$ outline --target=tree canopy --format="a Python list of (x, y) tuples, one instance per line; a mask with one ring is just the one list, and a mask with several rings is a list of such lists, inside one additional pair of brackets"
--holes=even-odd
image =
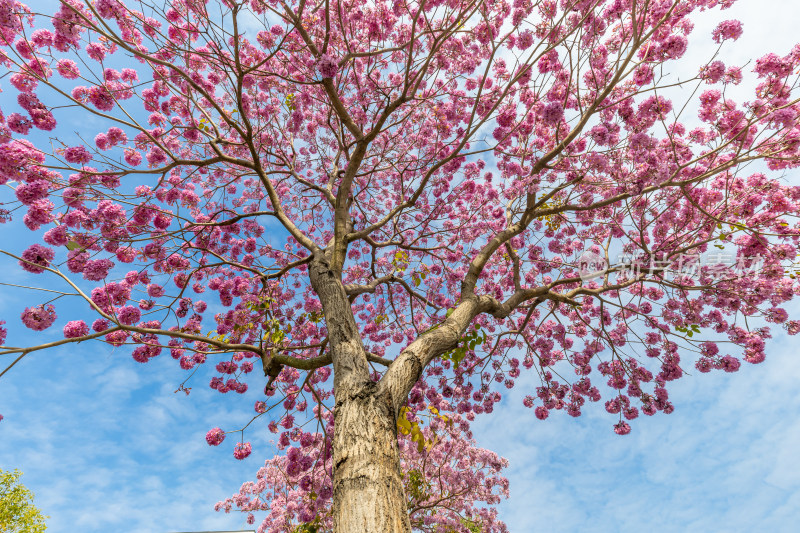
[[(476, 415), (492, 412), (523, 371), (537, 375), (541, 383), (524, 400), (539, 420), (561, 411), (577, 417), (593, 403), (603, 403), (614, 432), (625, 436), (638, 416), (672, 413), (669, 384), (691, 372), (731, 371), (762, 362), (772, 327), (800, 331), (783, 306), (800, 290), (793, 267), (800, 235), (800, 190), (781, 175), (800, 164), (797, 90), (800, 47), (758, 58), (749, 68), (708, 58), (693, 78), (675, 82), (665, 69), (685, 56), (694, 12), (729, 7), (734, 0), (410, 0), (376, 1), (176, 0), (168, 3), (62, 0), (53, 12), (39, 14), (17, 0), (0, 0), (1, 59), (17, 102), (3, 104), (0, 138), (0, 180), (9, 198), (0, 220), (21, 217), (34, 245), (0, 251), (29, 273), (58, 281), (31, 295), (32, 302), (0, 329), (0, 355), (13, 363), (46, 348), (87, 341), (130, 347), (133, 358), (142, 363), (167, 352), (190, 377), (179, 387), (189, 395), (192, 371), (201, 364), (215, 366), (211, 387), (222, 394), (265, 388), (252, 416), (276, 437), (280, 453), (220, 509), (271, 510), (261, 531), (505, 531), (493, 506), (508, 490), (502, 458), (475, 445), (469, 428)], [(211, 428), (207, 443), (220, 446), (229, 434), (238, 435), (231, 452), (239, 460), (251, 455), (248, 428)], [(43, 332), (57, 323), (63, 337), (36, 345), (13, 345), (19, 327)], [(720, 48), (743, 33), (740, 21), (722, 20), (712, 34)], [(750, 98), (736, 102), (727, 91), (753, 75)], [(72, 109), (88, 117), (85, 123), (62, 125), (58, 116)], [(259, 361), (265, 377), (251, 375)]]

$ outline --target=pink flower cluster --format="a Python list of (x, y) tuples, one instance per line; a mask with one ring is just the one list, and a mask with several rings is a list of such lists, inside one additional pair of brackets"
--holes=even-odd
[(82, 269), (83, 275), (84, 278), (91, 281), (99, 281), (107, 277), (110, 269), (114, 266), (113, 262), (107, 259), (100, 259), (96, 260), (87, 260)]
[(48, 328), (53, 324), (57, 317), (54, 306), (51, 303), (46, 305), (41, 305), (30, 308), (25, 308), (21, 315), (22, 322), (27, 327), (35, 331), (42, 331)]
[(712, 35), (715, 42), (720, 43), (726, 40), (737, 40), (743, 33), (741, 21), (735, 20), (726, 20), (717, 25), (717, 27), (713, 30)]
[(205, 438), (209, 445), (217, 446), (223, 442), (225, 438), (225, 432), (219, 428), (215, 427), (208, 431)]
[(19, 184), (14, 192), (20, 202), (26, 205), (31, 205), (36, 201), (46, 198), (49, 193), (49, 183), (43, 180), (37, 180), (32, 182)]
[(139, 321), (141, 317), (141, 313), (139, 309), (135, 307), (128, 305), (130, 306), (125, 306), (117, 310), (117, 317), (120, 323), (126, 325), (132, 325)]
[(74, 338), (84, 336), (89, 334), (89, 328), (87, 324), (82, 320), (68, 322), (64, 327), (63, 331), (65, 338)]
[(75, 79), (80, 76), (80, 72), (78, 67), (74, 60), (66, 59), (60, 59), (57, 64), (57, 70), (59, 74), (63, 77), (67, 79)]
[(91, 154), (88, 151), (85, 146), (75, 146), (73, 147), (68, 147), (64, 149), (64, 157), (67, 162), (71, 163), (80, 164), (84, 164), (89, 162), (92, 158)]
[(33, 244), (22, 253), (19, 263), (22, 268), (27, 271), (33, 273), (40, 273), (44, 272), (54, 258), (55, 254), (53, 249), (37, 244)]
[(233, 454), (236, 459), (240, 460), (244, 459), (250, 455), (252, 450), (251, 443), (248, 442), (244, 443), (240, 442), (235, 445)]
[(338, 70), (338, 65), (335, 59), (328, 55), (324, 54), (319, 57), (316, 63), (317, 70), (323, 78), (331, 78), (335, 77)]

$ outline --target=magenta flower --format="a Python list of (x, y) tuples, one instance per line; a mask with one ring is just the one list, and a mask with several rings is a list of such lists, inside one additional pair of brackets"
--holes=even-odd
[(68, 147), (64, 149), (64, 156), (67, 162), (71, 163), (80, 164), (84, 164), (90, 161), (92, 158), (91, 154), (88, 151), (85, 146), (76, 146), (74, 147)]
[(76, 321), (71, 321), (66, 324), (63, 330), (65, 338), (74, 338), (83, 336), (89, 334), (89, 328), (87, 324), (82, 320), (78, 320)]
[(217, 446), (222, 443), (225, 438), (225, 432), (220, 429), (221, 428), (216, 427), (208, 431), (206, 435), (206, 440), (208, 444), (213, 446)]
[(127, 339), (129, 335), (126, 331), (119, 330), (121, 331), (115, 331), (105, 335), (106, 342), (114, 346), (121, 346)]
[(324, 54), (319, 57), (316, 63), (316, 68), (317, 70), (323, 78), (333, 78), (336, 74), (338, 70), (338, 66), (336, 61), (330, 56)]
[(741, 21), (735, 20), (726, 20), (717, 25), (717, 27), (713, 30), (712, 35), (714, 41), (720, 43), (728, 39), (737, 40), (743, 33)]
[(542, 108), (541, 116), (543, 121), (549, 124), (554, 124), (558, 122), (563, 118), (564, 114), (564, 110), (561, 104), (557, 103), (551, 103)]
[(614, 425), (614, 432), (619, 435), (625, 435), (630, 433), (631, 429), (630, 425), (623, 421), (622, 421)]
[(22, 260), (18, 262), (22, 267), (25, 270), (32, 273), (43, 273), (53, 259), (55, 254), (54, 250), (39, 244), (34, 244), (24, 251), (21, 256)]
[(164, 291), (163, 287), (157, 284), (149, 284), (147, 287), (147, 291), (148, 295), (152, 298), (156, 298), (160, 297), (164, 295)]
[(117, 316), (120, 323), (127, 325), (131, 325), (140, 320), (141, 314), (140, 310), (138, 308), (131, 306), (126, 306), (121, 308), (117, 312)]
[(49, 230), (44, 234), (43, 239), (45, 242), (53, 246), (63, 246), (67, 244), (68, 240), (67, 228), (63, 224)]
[(79, 70), (76, 64), (73, 60), (65, 59), (60, 59), (57, 64), (57, 70), (59, 74), (63, 77), (67, 79), (74, 79), (80, 76)]
[(252, 450), (250, 442), (243, 443), (241, 442), (236, 444), (233, 455), (236, 459), (240, 460), (244, 459), (250, 455)]
[(22, 322), (27, 327), (35, 331), (43, 331), (53, 324), (57, 317), (54, 307), (51, 303), (46, 305), (41, 305), (30, 308), (26, 308), (21, 315)]
[(100, 259), (98, 260), (91, 260), (87, 261), (83, 269), (83, 277), (88, 280), (93, 281), (98, 281), (103, 279), (108, 276), (108, 272), (114, 265), (109, 259)]

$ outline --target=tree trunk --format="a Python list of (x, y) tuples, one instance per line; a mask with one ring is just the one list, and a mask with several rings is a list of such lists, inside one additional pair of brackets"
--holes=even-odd
[(400, 469), (395, 417), (390, 397), (386, 394), (376, 394), (376, 384), (367, 381), (361, 389), (346, 395), (336, 390), (336, 401), (333, 450), (334, 465), (333, 478), (334, 529), (336, 533), (407, 533), (411, 531)]
[(333, 512), (335, 533), (407, 533), (411, 531), (400, 468), (395, 408), (400, 402), (393, 401), (391, 390), (372, 382), (364, 348), (351, 306), (340, 279), (323, 258), (310, 262), (309, 273), (312, 285), (320, 298), (326, 322), (334, 371), (334, 392), (335, 396), (333, 452)]

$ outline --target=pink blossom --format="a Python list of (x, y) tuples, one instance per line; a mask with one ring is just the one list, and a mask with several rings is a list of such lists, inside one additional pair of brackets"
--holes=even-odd
[(0, 321), (0, 346), (3, 346), (7, 337), (7, 329), (3, 327), (1, 327), (7, 323), (3, 320), (4, 321)]
[(125, 11), (119, 0), (95, 0), (94, 6), (100, 16), (108, 19), (117, 16), (121, 16)]
[(15, 47), (20, 56), (24, 58), (29, 60), (33, 58), (33, 49), (30, 43), (24, 39), (20, 39), (15, 43)]
[(9, 80), (11, 84), (21, 92), (30, 92), (34, 90), (38, 85), (38, 81), (32, 76), (26, 74), (18, 73), (11, 76)]
[(67, 59), (60, 59), (57, 64), (57, 70), (59, 74), (63, 77), (67, 79), (75, 79), (79, 77), (80, 73), (79, 69), (77, 65), (73, 60)]
[(40, 199), (32, 202), (29, 207), (28, 212), (23, 216), (23, 221), (28, 228), (33, 231), (38, 230), (41, 225), (51, 222), (53, 219), (52, 211), (55, 205), (50, 201), (46, 199)]
[(79, 164), (83, 164), (87, 163), (92, 159), (92, 155), (88, 151), (85, 146), (75, 146), (73, 147), (69, 147), (64, 149), (64, 157), (67, 162), (72, 163)]
[(54, 250), (39, 244), (33, 244), (22, 253), (19, 263), (22, 268), (27, 271), (33, 273), (43, 273), (55, 256)]
[(128, 83), (138, 81), (138, 73), (133, 69), (127, 68), (123, 68), (121, 72), (120, 79)]
[(52, 46), (53, 42), (53, 34), (50, 30), (44, 29), (36, 29), (31, 35), (31, 42), (38, 48), (42, 48)]
[(92, 281), (98, 281), (107, 277), (109, 270), (115, 265), (109, 259), (100, 259), (98, 260), (88, 260), (85, 264), (82, 271), (84, 279)]
[(37, 128), (44, 131), (51, 131), (56, 127), (57, 123), (52, 113), (48, 110), (42, 107), (40, 108), (32, 109), (30, 113), (33, 125)]
[(41, 305), (30, 308), (25, 308), (21, 316), (22, 321), (25, 326), (35, 331), (42, 331), (48, 328), (53, 324), (57, 317), (54, 306), (51, 303), (46, 305)]
[(525, 30), (520, 32), (517, 38), (516, 44), (519, 49), (524, 50), (528, 48), (533, 45), (534, 37), (533, 33), (529, 30)]
[(86, 46), (86, 51), (89, 56), (93, 59), (97, 61), (101, 61), (104, 59), (106, 51), (105, 47), (99, 43), (91, 43)]
[(107, 150), (109, 147), (109, 140), (107, 135), (103, 133), (99, 133), (101, 134), (96, 135), (94, 141), (98, 149), (103, 150)]
[(63, 330), (65, 338), (74, 338), (84, 336), (89, 334), (89, 327), (85, 322), (81, 320), (71, 321), (65, 325)]
[(146, 153), (146, 158), (150, 167), (156, 167), (166, 162), (167, 160), (167, 156), (164, 151), (157, 147), (154, 147)]
[[(251, 454), (252, 448), (250, 442), (243, 443), (241, 442), (236, 444), (233, 454), (235, 458), (239, 460), (243, 460)], [(208, 441), (208, 435), (207, 438)]]
[(68, 252), (67, 267), (70, 272), (77, 273), (83, 272), (84, 269), (89, 260), (89, 254), (83, 250), (71, 250)]
[(149, 284), (147, 287), (147, 294), (152, 298), (157, 298), (163, 296), (165, 292), (162, 286), (155, 284)]
[(25, 118), (21, 115), (17, 113), (11, 113), (6, 119), (6, 123), (11, 131), (24, 135), (27, 135), (32, 125), (31, 121)]
[(141, 312), (138, 308), (131, 306), (125, 306), (117, 310), (117, 317), (120, 323), (127, 325), (132, 325), (140, 320), (141, 316)]
[(682, 35), (674, 34), (669, 36), (662, 42), (660, 50), (666, 59), (677, 59), (683, 56), (687, 48), (687, 38)]
[(554, 102), (547, 105), (542, 109), (541, 113), (542, 119), (545, 123), (552, 124), (558, 123), (562, 119), (564, 115), (564, 110), (562, 105)]
[(216, 427), (208, 431), (205, 438), (209, 445), (216, 446), (222, 443), (225, 438), (225, 432), (220, 429), (220, 428)]
[(546, 73), (556, 71), (560, 69), (561, 65), (558, 52), (556, 49), (552, 49), (541, 57), (537, 64), (538, 70), (542, 73)]
[(87, 97), (89, 102), (101, 111), (108, 111), (114, 108), (115, 102), (114, 96), (112, 94), (106, 86), (93, 86), (88, 89)]
[(629, 424), (623, 421), (621, 421), (614, 426), (614, 432), (619, 435), (626, 435), (631, 432), (631, 428)]
[(792, 73), (792, 66), (791, 62), (784, 59), (773, 53), (769, 53), (756, 61), (754, 70), (760, 77), (769, 75), (773, 75), (781, 78), (787, 76)]
[(713, 61), (713, 62), (701, 68), (699, 75), (700, 78), (711, 84), (719, 82), (725, 74), (725, 64), (721, 61)]
[(138, 166), (142, 161), (142, 157), (141, 153), (135, 150), (129, 149), (125, 149), (124, 156), (125, 162), (132, 166)]
[(728, 68), (722, 80), (724, 84), (729, 84), (738, 85), (743, 79), (740, 67), (733, 66)]
[(107, 343), (113, 346), (122, 346), (128, 338), (129, 336), (128, 332), (121, 330), (117, 330), (119, 331), (114, 331), (105, 335), (105, 339)]
[(21, 184), (17, 186), (15, 193), (20, 202), (26, 205), (31, 205), (37, 200), (47, 197), (49, 190), (49, 183), (43, 180), (37, 180), (37, 181)]
[(718, 24), (712, 33), (713, 40), (718, 43), (722, 43), (724, 41), (729, 39), (736, 40), (742, 35), (743, 31), (741, 22), (737, 20), (727, 20)]

